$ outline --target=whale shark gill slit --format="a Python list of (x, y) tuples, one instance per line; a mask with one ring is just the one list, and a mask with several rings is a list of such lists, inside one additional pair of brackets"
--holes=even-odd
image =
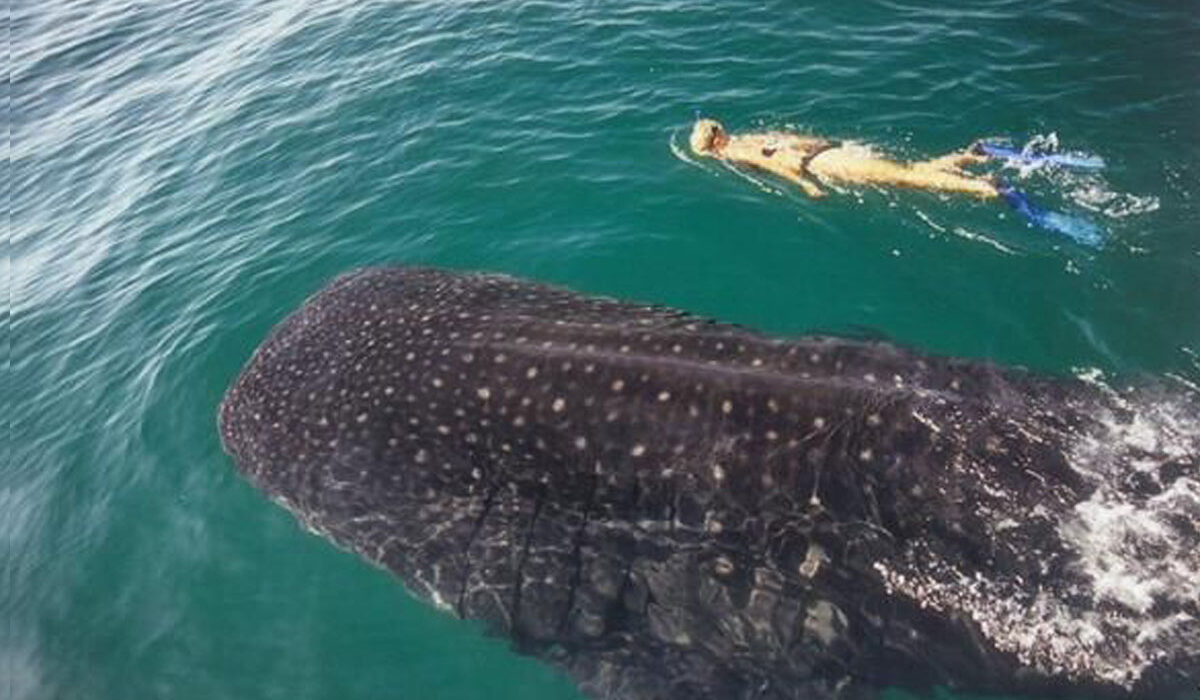
[(1052, 379), (984, 363), (923, 355), (885, 343), (824, 337), (778, 339), (660, 307), (635, 305), (503, 276), (411, 268), (361, 270), (335, 280), (271, 332), (227, 393), (218, 415), (222, 443), (242, 473), (312, 530), (393, 573), (417, 596), (457, 616), (482, 621), (521, 650), (559, 665), (594, 698), (870, 698), (879, 687), (944, 685), (981, 692), (1087, 692), (1099, 697), (1166, 697), (1194, 690), (1200, 677), (1200, 399), (1185, 388), (1149, 381), (1122, 392), (1089, 378)]

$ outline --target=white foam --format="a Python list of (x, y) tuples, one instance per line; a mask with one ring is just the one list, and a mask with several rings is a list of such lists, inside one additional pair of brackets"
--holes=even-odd
[(1194, 533), (1200, 529), (1200, 476), (1192, 462), (1200, 448), (1200, 423), (1195, 398), (1172, 396), (1154, 390), (1120, 393), (1108, 386), (1099, 370), (1081, 369), (1076, 375), (1101, 393), (1102, 400), (1090, 392), (1085, 404), (1072, 409), (1097, 421), (1086, 434), (1059, 434), (1067, 443), (1064, 456), (1086, 483), (1084, 500), (1055, 489), (1018, 519), (1012, 517), (1012, 494), (992, 488), (984, 474), (978, 492), (987, 495), (977, 507), (977, 514), (990, 522), (993, 538), (1018, 537), (1028, 524), (1049, 524), (1059, 536), (1046, 542), (1046, 551), (1024, 551), (1020, 554), (1048, 566), (1066, 563), (1068, 573), (1033, 585), (1015, 574), (974, 571), (961, 561), (948, 560), (918, 542), (902, 555), (875, 566), (888, 588), (927, 608), (969, 616), (992, 645), (1016, 655), (1023, 664), (1053, 675), (1104, 681), (1130, 689), (1154, 663), (1175, 661), (1194, 646), (1200, 627), (1196, 614), (1200, 593), (1200, 552)]
[[(1096, 415), (1106, 432), (1079, 441), (1071, 458), (1072, 466), (1096, 484), (1091, 497), (1075, 506), (1072, 514), (1061, 523), (1058, 531), (1063, 543), (1078, 554), (1077, 569), (1091, 583), (1087, 593), (1094, 602), (1116, 603), (1127, 611), (1119, 617), (1123, 628), (1133, 634), (1129, 642), (1134, 658), (1149, 658), (1149, 643), (1175, 631), (1193, 618), (1177, 609), (1200, 601), (1200, 551), (1187, 535), (1200, 527), (1200, 484), (1195, 475), (1176, 476), (1170, 484), (1163, 484), (1162, 466), (1173, 461), (1190, 459), (1200, 445), (1200, 420), (1187, 401), (1158, 397), (1125, 398), (1108, 389), (1116, 406), (1130, 413), (1119, 418), (1109, 412)], [(1166, 487), (1156, 495), (1142, 496), (1125, 486), (1137, 471), (1143, 480)], [(1099, 372), (1082, 373), (1081, 378), (1102, 389), (1106, 388)], [(1155, 614), (1157, 608), (1177, 611)], [(1181, 527), (1178, 523), (1181, 519), (1190, 523)]]
[(1101, 213), (1110, 218), (1119, 219), (1155, 211), (1160, 208), (1160, 199), (1150, 194), (1141, 196), (1112, 190), (1102, 178), (1098, 177), (1090, 181), (1084, 180), (1067, 192), (1070, 199), (1081, 206), (1095, 212)]
[(1016, 255), (1017, 251), (983, 234), (970, 231), (960, 226), (955, 226), (952, 231), (954, 235), (971, 241), (984, 243), (1005, 254), (1012, 255)]
[(1154, 516), (1127, 502), (1115, 502), (1099, 490), (1092, 498), (1078, 505), (1075, 510), (1076, 517), (1063, 525), (1059, 534), (1079, 552), (1082, 570), (1092, 579), (1092, 596), (1098, 600), (1109, 600), (1123, 605), (1132, 611), (1142, 614), (1148, 613), (1167, 584), (1159, 569), (1164, 567), (1146, 566), (1138, 552), (1169, 543), (1170, 534)]
[(683, 138), (681, 131), (677, 130), (671, 134), (668, 142), (670, 150), (676, 158), (685, 163), (703, 168), (699, 160), (693, 157), (688, 149), (681, 145), (679, 141)]
[[(1118, 191), (1107, 180), (1100, 169), (1082, 169), (1055, 166), (1045, 161), (1028, 162), (1013, 159), (1003, 163), (1002, 167), (1015, 171), (1018, 179), (1025, 180), (1035, 177), (1041, 177), (1047, 180), (1069, 200), (1080, 207), (1110, 219), (1122, 219), (1156, 211), (1161, 207), (1160, 199), (1153, 195), (1139, 195)], [(1029, 156), (1059, 153), (1087, 158), (1095, 155), (1084, 151), (1061, 151), (1058, 133), (1034, 135), (1021, 149), (1022, 154)]]

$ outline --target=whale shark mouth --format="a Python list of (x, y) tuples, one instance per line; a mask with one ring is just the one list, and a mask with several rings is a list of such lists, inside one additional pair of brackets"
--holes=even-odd
[(353, 272), (334, 281), (278, 326), (253, 356), (222, 402), (218, 421), (223, 445), (243, 474), (312, 530), (395, 574), (414, 594), (459, 617), (479, 620), (526, 652), (564, 668), (586, 693), (602, 698), (866, 698), (885, 685), (946, 686), (981, 692), (1081, 692), (1098, 696), (1160, 698), (1195, 691), (1200, 671), (1200, 395), (1187, 387), (1150, 380), (1116, 391), (1094, 374), (1054, 380), (983, 363), (922, 355), (885, 343), (814, 337), (778, 339), (660, 307), (630, 304), (502, 276), (394, 267)]

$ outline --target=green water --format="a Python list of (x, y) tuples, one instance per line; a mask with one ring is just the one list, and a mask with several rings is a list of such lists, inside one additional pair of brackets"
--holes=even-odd
[[(217, 441), (214, 412), (222, 393), (269, 328), (332, 276), (353, 267), (394, 261), (504, 271), (614, 296), (662, 303), (783, 334), (816, 329), (879, 333), (910, 346), (1064, 373), (1097, 367), (1117, 379), (1150, 373), (1200, 381), (1200, 14), (1183, 2), (984, 0), (953, 11), (936, 2), (791, 3), (409, 2), (18, 2), (5, 20), (9, 41), (6, 281), (5, 465), (1, 479), (0, 696), (25, 698), (577, 698), (571, 683), (472, 627), (418, 604), (385, 574), (307, 533), (237, 476)], [(787, 126), (867, 141), (903, 158), (938, 154), (982, 137), (1057, 138), (1062, 148), (1100, 154), (1109, 164), (1104, 173), (1008, 172), (1047, 205), (1090, 216), (1108, 232), (1107, 246), (1093, 251), (1028, 228), (1002, 207), (918, 193), (846, 192), (817, 203), (710, 164), (688, 162), (678, 149), (697, 110), (739, 129)]]

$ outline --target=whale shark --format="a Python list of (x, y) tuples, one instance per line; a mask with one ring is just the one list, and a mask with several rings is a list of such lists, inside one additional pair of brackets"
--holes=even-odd
[(1092, 371), (1061, 377), (913, 351), (884, 341), (818, 336), (779, 338), (667, 308), (591, 296), (503, 275), (396, 266), (355, 271), (333, 280), (272, 331), (228, 390), (217, 416), (222, 445), (242, 474), (311, 531), (391, 572), (415, 597), (510, 640), (514, 649), (562, 668), (588, 697), (629, 700), (873, 698), (887, 687), (1014, 693), (1038, 697), (1195, 698), (1200, 678), (1200, 395), (1185, 383), (1149, 378), (1121, 387)]

